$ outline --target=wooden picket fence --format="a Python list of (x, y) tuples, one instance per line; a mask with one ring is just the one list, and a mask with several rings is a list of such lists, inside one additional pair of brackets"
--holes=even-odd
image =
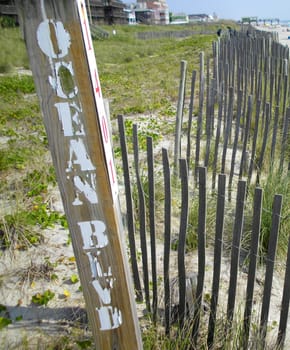
[(214, 34), (216, 33), (212, 30), (208, 30), (205, 25), (205, 27), (201, 26), (200, 30), (184, 30), (172, 31), (174, 30), (169, 31), (155, 32), (154, 31), (138, 32), (136, 35), (138, 39), (143, 40), (157, 40), (163, 38), (170, 38), (168, 39), (177, 38), (184, 38), (189, 37), (195, 35), (209, 35)]
[[(228, 263), (227, 297), (224, 337), (231, 334), (238, 308), (244, 308), (242, 320), (243, 337), (239, 346), (246, 349), (253, 345), (255, 333), (266, 347), (274, 269), (276, 262), (276, 252), (282, 208), (282, 194), (274, 195), (268, 250), (265, 257), (260, 256), (259, 244), (263, 211), (263, 190), (259, 187), (261, 179), (275, 172), (281, 176), (289, 176), (289, 154), (288, 133), (290, 113), (288, 88), (289, 50), (278, 43), (276, 36), (249, 27), (231, 36), (227, 33), (214, 43), (212, 57), (206, 59), (206, 74), (204, 70), (205, 55), (200, 53), (200, 65), (198, 91), (199, 100), (195, 107), (197, 71), (192, 72), (190, 97), (188, 101), (188, 120), (184, 122), (184, 108), (186, 101), (186, 62), (181, 62), (181, 76), (174, 147), (174, 160), (170, 159), (169, 150), (162, 147), (161, 152), (154, 150), (152, 137), (147, 137), (146, 154), (141, 154), (138, 142), (138, 126), (134, 123), (131, 138), (133, 155), (129, 154), (126, 128), (123, 116), (118, 116), (126, 206), (126, 222), (128, 234), (131, 266), (137, 301), (144, 300), (146, 309), (151, 315), (154, 323), (159, 322), (164, 326), (166, 335), (170, 336), (177, 326), (180, 330), (189, 329), (190, 348), (199, 348), (201, 333), (206, 335), (208, 348), (213, 347), (217, 331), (217, 319), (221, 313), (221, 285), (226, 243), (225, 236), (225, 226), (232, 215), (232, 226), (228, 251)], [(276, 346), (282, 348), (286, 337), (290, 292), (290, 239), (285, 271)], [(248, 262), (245, 295), (241, 299), (237, 290), (240, 284), (243, 249), (242, 244), (246, 220), (251, 232), (247, 254)], [(207, 240), (208, 205), (215, 206), (215, 219), (211, 224), (214, 235), (211, 261)], [(254, 294), (261, 266), (257, 269), (261, 259), (266, 270), (263, 276), (262, 300), (259, 304)], [(197, 250), (188, 254), (187, 238), (196, 230)], [(206, 292), (205, 280), (209, 263), (213, 264), (210, 293)], [(198, 205), (195, 228), (190, 223), (191, 209), (194, 202)], [(245, 212), (251, 202), (251, 218)], [(173, 241), (176, 237), (177, 251), (172, 250)], [(174, 259), (178, 262), (174, 272), (171, 265)], [(253, 198), (250, 203), (249, 192), (253, 186)], [(258, 309), (259, 321), (252, 320)], [(207, 311), (205, 297), (210, 294)], [(156, 202), (156, 190), (162, 199)], [(139, 246), (141, 251), (141, 263), (139, 259)], [(178, 222), (178, 229), (171, 224)], [(193, 262), (188, 269), (188, 260)], [(186, 123), (186, 132), (182, 133)]]

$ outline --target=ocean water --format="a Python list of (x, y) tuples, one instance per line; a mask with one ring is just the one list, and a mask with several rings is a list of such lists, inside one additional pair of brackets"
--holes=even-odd
[(290, 28), (290, 20), (280, 20), (280, 25), (285, 26), (289, 26)]

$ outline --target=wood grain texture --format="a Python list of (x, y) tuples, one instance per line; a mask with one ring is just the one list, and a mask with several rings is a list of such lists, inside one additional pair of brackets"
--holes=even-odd
[[(92, 82), (78, 8), (78, 1), (67, 0), (55, 1), (18, 0), (16, 3), (25, 40), (38, 96), (40, 101), (43, 117), (53, 161), (72, 240), (73, 247), (87, 308), (89, 320), (97, 349), (141, 349), (142, 345), (129, 269), (123, 242), (123, 229), (120, 223), (119, 207), (113, 197), (103, 140), (101, 134), (100, 117)], [(69, 102), (70, 113), (74, 113), (75, 119), (72, 123), (73, 132), (69, 137), (64, 134), (64, 123), (55, 104)], [(51, 55), (40, 48), (39, 27), (43, 22), (50, 31)], [(89, 238), (93, 244), (85, 249), (84, 236), (89, 232), (80, 232), (81, 223), (91, 223), (95, 221), (99, 225)], [(82, 187), (91, 182), (96, 192), (93, 196), (94, 200), (88, 200), (86, 192), (76, 188), (76, 179)], [(85, 159), (77, 159), (77, 151), (72, 149), (72, 139), (77, 145), (81, 141), (85, 150)], [(70, 37), (67, 53), (63, 50), (59, 35), (61, 31)], [(98, 231), (101, 227), (105, 228), (103, 233), (107, 241), (102, 247), (97, 238), (102, 232)], [(100, 312), (105, 309), (110, 311), (104, 318)], [(53, 79), (60, 80), (61, 86), (52, 83)]]

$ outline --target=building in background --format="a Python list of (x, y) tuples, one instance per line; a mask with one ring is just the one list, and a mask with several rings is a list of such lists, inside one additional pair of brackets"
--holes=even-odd
[(6, 16), (15, 21), (15, 23), (18, 23), (18, 18), (16, 8), (14, 1), (14, 0), (7, 1), (0, 0), (0, 15), (2, 16)]
[(91, 23), (100, 24), (127, 24), (127, 15), (125, 11), (125, 4), (120, 0), (87, 0), (86, 3), (88, 15)]
[[(161, 24), (169, 24), (169, 9), (166, 0), (160, 0), (156, 1), (150, 0), (136, 0), (135, 4), (127, 5), (120, 0), (85, 0), (90, 23), (93, 24), (135, 24), (137, 23), (163, 25)], [(17, 14), (14, 0), (0, 0), (0, 16), (7, 16), (14, 19), (17, 23)]]
[(132, 4), (127, 7), (131, 9), (131, 14), (135, 15), (136, 23), (149, 24), (154, 24), (158, 25), (169, 24), (169, 11), (168, 6), (166, 0), (153, 1), (151, 0), (137, 0), (137, 3)]
[(170, 17), (170, 22), (171, 24), (175, 24), (179, 25), (180, 24), (187, 24), (189, 22), (188, 17), (189, 16), (184, 13), (174, 13), (176, 14), (171, 14)]
[[(101, 24), (128, 24), (127, 15), (124, 10), (127, 6), (120, 0), (85, 0), (90, 23)], [(7, 16), (11, 18), (15, 18), (17, 23), (17, 15), (16, 8), (14, 0), (0, 0), (0, 16)]]
[(213, 16), (206, 14), (190, 14), (192, 15), (188, 15), (188, 19), (189, 23), (205, 22), (209, 22), (214, 20)]
[(137, 0), (137, 4), (145, 4), (146, 7), (151, 10), (154, 11), (153, 23), (151, 24), (168, 24), (169, 22), (169, 11), (168, 6), (166, 0), (162, 0), (156, 1), (149, 0), (147, 1)]

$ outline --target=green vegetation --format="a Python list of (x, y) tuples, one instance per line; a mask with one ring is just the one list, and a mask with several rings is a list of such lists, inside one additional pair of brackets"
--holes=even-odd
[(290, 222), (289, 218), (290, 208), (290, 176), (284, 176), (278, 172), (270, 172), (268, 176), (263, 180), (261, 182), (261, 188), (263, 188), (263, 209), (261, 225), (261, 231), (260, 244), (261, 256), (265, 255), (268, 249), (269, 237), (271, 228), (272, 218), (272, 210), (274, 195), (277, 194), (283, 195), (282, 210), (280, 220), (279, 240), (277, 252), (280, 258), (284, 260), (287, 253), (288, 242), (290, 229)]
[[(118, 114), (157, 113), (160, 118), (173, 113), (172, 103), (175, 107), (178, 96), (178, 90), (180, 70), (179, 68), (181, 60), (187, 60), (189, 69), (190, 70), (198, 69), (199, 53), (204, 50), (210, 51), (212, 42), (217, 35), (195, 35), (181, 39), (176, 39), (164, 38), (152, 40), (143, 40), (137, 39), (136, 34), (138, 31), (171, 30), (193, 30), (193, 27), (186, 28), (181, 26), (175, 27), (150, 27), (141, 25), (133, 28), (119, 26), (115, 27), (117, 35), (109, 37), (107, 40), (95, 42), (95, 53), (104, 97), (110, 99), (112, 114), (114, 117)], [(187, 87), (188, 94), (190, 86)], [(107, 29), (111, 32), (111, 27)]]
[[(153, 325), (150, 325), (145, 328), (143, 332), (143, 344), (144, 350), (149, 350), (153, 349), (160, 350), (181, 350), (202, 349), (206, 350), (210, 348), (207, 344), (206, 331), (207, 324), (202, 322), (201, 327), (202, 331), (198, 343), (198, 347), (194, 346), (194, 341), (192, 335), (192, 323), (185, 324), (182, 330), (173, 327), (172, 333), (168, 337)], [(246, 333), (244, 327), (241, 306), (238, 306), (236, 316), (230, 324), (227, 323), (225, 314), (221, 314), (217, 316), (214, 342), (211, 349), (216, 350), (221, 349), (226, 350), (239, 349), (243, 348)], [(259, 318), (257, 314), (254, 314), (252, 318), (252, 326), (253, 332), (249, 338), (248, 349), (264, 349), (265, 347), (263, 338), (259, 331)], [(269, 336), (267, 349), (271, 350), (278, 349), (275, 343), (274, 337)], [(268, 325), (268, 333), (278, 325), (274, 322)]]
[(0, 60), (0, 73), (8, 73), (13, 71), (17, 67), (28, 68), (29, 66), (27, 53), (26, 53), (24, 41), (22, 40), (20, 32), (18, 27), (14, 28), (6, 28), (2, 26), (0, 29), (1, 34), (0, 37), (0, 45), (1, 49)]
[(55, 295), (51, 290), (47, 290), (42, 293), (38, 293), (32, 296), (32, 302), (37, 305), (47, 305), (49, 301), (53, 299)]
[(5, 327), (12, 323), (13, 322), (9, 319), (4, 317), (0, 317), (0, 330), (1, 330)]
[(70, 277), (70, 279), (71, 283), (75, 284), (75, 283), (79, 282), (78, 276), (74, 274)]
[[(2, 249), (12, 247), (22, 249), (41, 243), (43, 239), (40, 228), (42, 229), (59, 223), (67, 227), (66, 220), (62, 214), (50, 210), (48, 203), (48, 188), (56, 185), (54, 170), (51, 164), (47, 146), (47, 140), (42, 121), (32, 76), (12, 74), (0, 76), (0, 122), (1, 128), (0, 135), (2, 139), (0, 153), (0, 163), (1, 179), (0, 186), (3, 198), (11, 209), (0, 216), (0, 245)], [(0, 29), (5, 33), (9, 31), (14, 35), (19, 34), (19, 27), (14, 29)], [(8, 40), (6, 47), (13, 45)], [(7, 35), (7, 39), (11, 40), (11, 36)], [(17, 177), (13, 176), (17, 171)], [(22, 42), (24, 55), (24, 46)]]

